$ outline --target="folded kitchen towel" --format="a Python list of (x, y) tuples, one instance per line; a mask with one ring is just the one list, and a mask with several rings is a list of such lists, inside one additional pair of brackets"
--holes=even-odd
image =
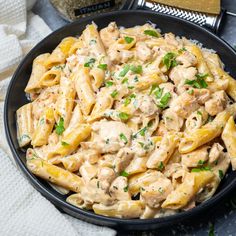
[(0, 0), (0, 130), (1, 134), (0, 145), (0, 193), (0, 235), (9, 236), (15, 235), (20, 236), (39, 236), (44, 235), (77, 236), (81, 235), (92, 236), (99, 235), (104, 236), (117, 234), (114, 230), (104, 227), (95, 226), (71, 217), (58, 211), (53, 205), (31, 186), (27, 180), (23, 177), (15, 165), (6, 140), (4, 129), (3, 115), (4, 99), (7, 88), (16, 67), (29, 50), (39, 41), (51, 32), (51, 31), (41, 18), (31, 12), (26, 13), (26, 0)]

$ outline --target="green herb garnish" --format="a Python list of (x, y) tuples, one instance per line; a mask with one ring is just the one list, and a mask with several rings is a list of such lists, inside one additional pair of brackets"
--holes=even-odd
[(141, 74), (143, 70), (142, 71), (142, 66), (141, 65), (135, 66), (136, 65), (132, 65), (131, 64), (130, 69), (133, 73), (140, 74)]
[(161, 88), (157, 87), (157, 88), (154, 92), (155, 97), (158, 99), (160, 99), (162, 96), (163, 92), (163, 88)]
[(151, 87), (151, 89), (149, 93), (150, 96), (153, 92), (158, 86), (157, 84), (153, 84)]
[(193, 91), (194, 93), (193, 89), (191, 89), (187, 91), (188, 94), (193, 95)]
[(128, 140), (126, 136), (122, 133), (119, 135), (120, 139), (125, 143), (123, 144), (127, 144), (128, 142)]
[(195, 80), (185, 80), (185, 84), (190, 85), (195, 88), (201, 89), (202, 88), (207, 88), (208, 86), (208, 85), (205, 81), (204, 79), (199, 77), (200, 78), (198, 78)]
[(128, 83), (128, 78), (124, 78), (121, 83), (123, 84)]
[(130, 175), (125, 171), (122, 171), (120, 174), (120, 176), (127, 177)]
[(220, 170), (218, 171), (219, 175), (219, 178), (222, 180), (224, 176), (224, 174), (222, 170)]
[(157, 170), (158, 169), (160, 171), (162, 171), (164, 169), (164, 165), (162, 161), (159, 163)]
[(129, 105), (133, 97), (134, 98), (137, 96), (135, 94), (131, 94), (131, 95), (125, 98), (124, 103), (125, 106)]
[(94, 64), (96, 60), (94, 59), (96, 58), (90, 58), (89, 61), (84, 64), (84, 67), (88, 67), (91, 68)]
[(105, 84), (106, 87), (111, 87), (113, 84), (113, 82), (111, 81), (106, 81)]
[(116, 90), (115, 90), (110, 94), (112, 98), (114, 98), (118, 95), (118, 91)]
[(166, 66), (167, 70), (169, 70), (171, 68), (176, 66), (177, 65), (176, 56), (178, 56), (174, 53), (170, 52), (168, 53), (163, 57), (162, 61), (165, 66)]
[(129, 118), (129, 114), (128, 114), (124, 112), (120, 112), (118, 115), (118, 117), (122, 120), (128, 120)]
[(197, 111), (197, 114), (201, 116), (202, 116), (202, 113), (199, 111)]
[(165, 109), (168, 105), (169, 101), (171, 97), (171, 95), (168, 91), (167, 93), (165, 93), (163, 97), (161, 99), (158, 105), (161, 109)]
[(55, 125), (56, 129), (56, 133), (59, 135), (61, 135), (64, 131), (65, 130), (64, 125), (64, 119), (61, 117), (58, 123), (58, 124)]
[(152, 30), (146, 30), (145, 29), (144, 34), (147, 35), (155, 37), (159, 37), (159, 33), (156, 32), (158, 31)]
[(119, 74), (120, 77), (124, 77), (128, 72), (130, 68), (130, 66), (129, 65), (125, 65), (123, 68), (123, 69)]
[(192, 172), (196, 172), (207, 171), (211, 171), (211, 167), (207, 166), (203, 166), (205, 167), (195, 168), (194, 168), (190, 171)]
[(97, 67), (100, 69), (105, 70), (107, 70), (107, 64), (99, 64)]
[(125, 42), (129, 44), (129, 43), (133, 42), (134, 38), (126, 36), (124, 38)]
[(127, 186), (123, 188), (124, 192), (128, 192), (128, 186)]
[(211, 223), (210, 222), (209, 229), (208, 236), (215, 236), (215, 234), (214, 225)]
[(64, 146), (69, 146), (69, 144), (67, 142), (63, 141), (61, 141), (61, 145)]

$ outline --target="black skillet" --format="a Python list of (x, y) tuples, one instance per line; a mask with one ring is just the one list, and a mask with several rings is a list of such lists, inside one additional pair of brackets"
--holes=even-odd
[(93, 21), (101, 28), (106, 27), (111, 21), (116, 21), (119, 26), (130, 27), (143, 24), (149, 21), (156, 24), (163, 32), (172, 32), (177, 35), (186, 37), (191, 39), (195, 39), (202, 43), (205, 47), (214, 49), (219, 55), (223, 61), (226, 67), (226, 71), (229, 71), (232, 76), (236, 78), (236, 52), (224, 41), (212, 33), (201, 27), (181, 19), (157, 13), (142, 11), (121, 11), (101, 15), (96, 17), (88, 17), (69, 24), (59, 29), (51, 34), (34, 47), (23, 60), (16, 71), (9, 86), (5, 101), (4, 116), (4, 120), (7, 139), (16, 162), (23, 173), (34, 187), (44, 196), (54, 204), (61, 210), (73, 216), (91, 223), (122, 229), (135, 230), (143, 230), (154, 229), (160, 227), (168, 226), (194, 218), (208, 209), (212, 208), (231, 192), (231, 190), (236, 189), (236, 173), (230, 169), (220, 185), (215, 195), (210, 199), (188, 211), (179, 213), (174, 215), (157, 219), (149, 219), (145, 220), (135, 219), (120, 219), (101, 216), (89, 211), (76, 208), (65, 201), (66, 197), (60, 194), (51, 188), (47, 182), (31, 174), (26, 167), (25, 162), (25, 152), (19, 148), (17, 141), (16, 130), (15, 113), (18, 108), (28, 102), (25, 95), (24, 91), (31, 72), (33, 59), (40, 54), (52, 51), (59, 43), (62, 39), (68, 36), (73, 36), (80, 35), (86, 26)]

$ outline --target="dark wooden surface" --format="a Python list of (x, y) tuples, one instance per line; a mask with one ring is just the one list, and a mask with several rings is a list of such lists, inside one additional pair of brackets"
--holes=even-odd
[[(180, 224), (175, 226), (171, 225), (167, 228), (148, 232), (123, 232), (122, 229), (118, 232), (118, 235), (143, 236), (152, 236), (156, 235), (161, 236), (178, 235), (201, 236), (208, 235), (211, 223), (214, 227), (215, 235), (224, 236), (236, 236), (236, 191), (230, 195), (229, 198), (219, 204), (204, 214), (196, 219), (191, 221), (184, 224)], [(47, 0), (38, 0), (36, 4), (33, 9), (33, 12), (41, 16), (49, 26), (53, 30), (54, 30), (68, 23), (68, 22), (61, 18), (56, 11)], [(226, 15), (224, 25), (219, 35), (222, 38), (234, 47), (236, 47), (236, 17)], [(236, 13), (236, 0), (222, 0), (222, 6), (229, 11)]]

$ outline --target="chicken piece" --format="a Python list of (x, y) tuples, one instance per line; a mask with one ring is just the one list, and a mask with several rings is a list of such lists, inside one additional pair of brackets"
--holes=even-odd
[(200, 104), (199, 106), (198, 101), (195, 97), (195, 96), (188, 94), (190, 93), (185, 92), (177, 97), (172, 103), (170, 107), (173, 111), (174, 112), (175, 112), (181, 117), (186, 119), (190, 114), (200, 108)]
[(102, 153), (109, 153), (116, 152), (121, 148), (125, 146), (130, 144), (131, 136), (132, 132), (130, 128), (125, 124), (121, 122), (116, 121), (112, 121), (102, 120), (101, 121), (93, 123), (92, 128), (94, 132), (94, 136), (92, 141), (86, 142), (81, 143), (81, 146), (85, 148), (91, 148), (99, 150)]
[(169, 108), (170, 109), (166, 109), (163, 113), (162, 117), (164, 121), (166, 129), (170, 131), (172, 130), (176, 131), (180, 131), (180, 130), (183, 125), (184, 120), (173, 111), (173, 109)]
[(118, 53), (120, 54), (119, 59), (120, 57), (120, 62), (123, 63), (127, 63), (130, 59), (134, 57), (134, 52), (132, 51), (126, 50), (122, 50)]
[(136, 43), (136, 57), (142, 61), (144, 62), (151, 59), (152, 55), (152, 51), (147, 45), (145, 42), (140, 42)]
[(120, 176), (113, 181), (109, 189), (109, 192), (112, 197), (116, 200), (120, 201), (125, 200), (131, 200), (131, 196), (128, 190), (128, 181), (126, 177)]
[(161, 120), (158, 127), (157, 134), (159, 136), (163, 136), (168, 133), (168, 129), (167, 129), (165, 124), (163, 120)]
[(100, 186), (103, 190), (107, 191), (110, 186), (110, 185), (115, 178), (116, 178), (116, 174), (114, 170), (111, 168), (107, 167), (103, 167), (99, 170), (98, 175), (98, 179)]
[(227, 97), (225, 92), (223, 91), (219, 91), (212, 94), (212, 98), (205, 103), (205, 108), (208, 113), (212, 116), (218, 115), (217, 114), (225, 109), (227, 102)]
[(130, 163), (132, 160), (134, 156), (133, 150), (132, 152), (131, 149), (127, 148), (122, 148), (122, 150), (121, 148), (117, 154), (117, 157), (115, 159), (113, 163), (114, 168), (117, 173), (119, 173), (125, 169)]
[(197, 69), (195, 67), (191, 67), (185, 68), (184, 66), (178, 65), (177, 66), (173, 68), (170, 72), (169, 77), (174, 83), (177, 86), (182, 86), (184, 85), (186, 80), (192, 80), (196, 79), (195, 75), (197, 74)]
[(180, 63), (183, 67), (187, 68), (193, 66), (195, 66), (197, 64), (197, 60), (195, 56), (191, 53), (187, 51), (183, 51), (180, 55), (176, 57), (176, 61)]
[(214, 143), (211, 149), (210, 148), (209, 157), (209, 162), (210, 164), (215, 163), (216, 163), (222, 153), (224, 148), (218, 143)]
[(141, 95), (137, 98), (138, 102), (138, 105), (137, 105), (141, 112), (149, 116), (154, 114), (158, 112), (159, 110), (154, 101), (153, 98), (147, 95)]
[(200, 105), (204, 105), (204, 103), (210, 99), (210, 91), (207, 89), (194, 89), (193, 95), (194, 95)]
[(120, 34), (119, 31), (119, 30), (115, 22), (111, 22), (108, 26), (100, 30), (100, 36), (104, 46), (106, 49), (118, 39)]
[(172, 33), (166, 33), (164, 36), (164, 38), (168, 45), (171, 45), (176, 47), (180, 44), (179, 43), (176, 39), (174, 34)]
[(85, 162), (84, 162), (79, 169), (79, 171), (85, 182), (87, 183), (97, 175), (97, 167), (94, 165), (89, 164), (91, 163)]
[(186, 154), (182, 154), (182, 158), (181, 163), (186, 166), (189, 167), (196, 167), (201, 166), (208, 161), (208, 156), (209, 158), (208, 152), (209, 146), (204, 146)]
[(171, 181), (162, 174), (161, 173), (157, 181), (154, 182), (149, 184), (148, 186), (142, 187), (141, 188), (141, 195), (145, 203), (150, 207), (154, 208), (158, 208), (161, 202), (166, 199), (166, 198), (170, 193), (173, 189)]

